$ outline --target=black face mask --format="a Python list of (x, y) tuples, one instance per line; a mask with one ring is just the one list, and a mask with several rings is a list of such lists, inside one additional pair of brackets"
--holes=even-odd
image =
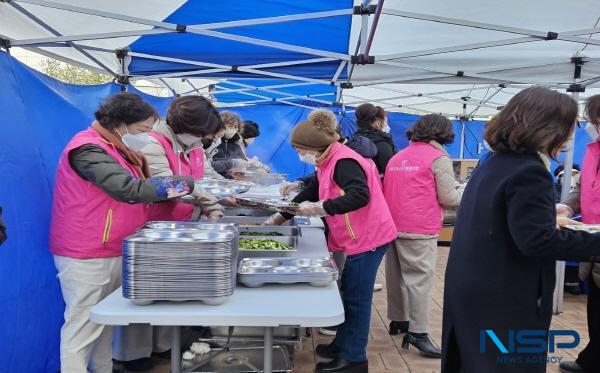
[(203, 149), (208, 149), (212, 144), (214, 139), (204, 138), (201, 140), (203, 145)]

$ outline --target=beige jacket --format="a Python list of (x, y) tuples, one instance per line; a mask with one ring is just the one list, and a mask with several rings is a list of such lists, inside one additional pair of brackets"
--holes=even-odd
[[(463, 190), (458, 187), (454, 173), (453, 164), (444, 147), (436, 141), (431, 141), (430, 145), (443, 152), (445, 155), (435, 160), (432, 164), (431, 168), (434, 174), (436, 185), (436, 191), (438, 200), (441, 206), (446, 209), (449, 209), (458, 207), (462, 198)], [(398, 238), (403, 239), (428, 239), (437, 238), (437, 235), (418, 234), (403, 232), (399, 232)]]
[[(600, 263), (580, 263), (579, 270), (579, 276), (582, 281), (587, 280), (591, 273), (596, 286), (600, 287)], [(577, 214), (581, 212), (580, 205), (580, 180), (578, 180), (573, 189), (568, 196), (562, 203), (568, 206), (573, 210), (573, 214)]]
[[(170, 167), (164, 148), (157, 140), (151, 137), (151, 142), (141, 150), (147, 158), (152, 176), (162, 177), (163, 176), (172, 176), (174, 174)], [(185, 159), (189, 161), (188, 154), (192, 150), (202, 146), (202, 142), (200, 141), (187, 147), (179, 141), (176, 135), (168, 125), (160, 123), (155, 126), (153, 130), (168, 138), (173, 145), (173, 150), (179, 154), (183, 154)], [(223, 214), (223, 207), (218, 204), (207, 207), (196, 207), (192, 216), (192, 220), (198, 220), (203, 215)], [(205, 177), (212, 177), (209, 175), (205, 173)], [(206, 170), (206, 161), (205, 163), (205, 172)]]

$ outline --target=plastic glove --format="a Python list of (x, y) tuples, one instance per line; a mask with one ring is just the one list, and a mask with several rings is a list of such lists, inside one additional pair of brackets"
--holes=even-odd
[(561, 217), (559, 216), (565, 217), (569, 217), (573, 215), (573, 210), (568, 206), (564, 204), (559, 203), (557, 204), (556, 205), (556, 213), (557, 217)]
[(264, 164), (260, 161), (259, 161), (257, 157), (254, 157), (248, 160), (248, 165), (251, 166), (258, 168), (265, 172), (270, 172), (270, 171), (269, 167)]
[(240, 206), (237, 202), (236, 198), (232, 197), (228, 197), (230, 198), (226, 198), (218, 202), (222, 205), (226, 207), (232, 207), (230, 208), (240, 207)]
[(282, 184), (279, 191), (280, 193), (283, 197), (287, 197), (290, 193), (297, 191), (298, 191), (302, 188), (303, 184), (303, 183), (299, 181), (294, 181), (296, 182), (288, 183), (286, 182)]
[(567, 217), (562, 216), (558, 216), (557, 219), (557, 228), (560, 228), (569, 225), (584, 225), (583, 223), (570, 219)]
[(306, 201), (299, 204), (296, 213), (297, 216), (313, 217), (320, 217), (327, 216), (327, 214), (323, 207), (323, 201), (311, 202)]
[(280, 225), (287, 221), (287, 220), (284, 216), (279, 213), (276, 213), (272, 215), (261, 224), (264, 225)]
[(215, 204), (219, 201), (215, 197), (196, 189), (194, 189), (191, 194), (195, 199), (195, 203), (201, 206), (210, 206)]

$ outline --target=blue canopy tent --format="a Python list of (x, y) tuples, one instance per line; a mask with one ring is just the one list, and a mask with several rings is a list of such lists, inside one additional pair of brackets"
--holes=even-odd
[[(571, 59), (574, 53), (591, 40), (592, 31), (572, 31), (595, 20), (592, 1), (575, 5), (553, 0), (528, 2), (528, 6), (538, 10), (533, 17), (511, 17), (512, 9), (522, 5), (519, 1), (489, 2), (483, 7), (475, 0), (444, 4), (433, 0), (415, 2), (385, 1), (386, 6), (368, 7), (370, 1), (330, 0), (252, 2), (185, 0), (145, 0), (105, 0), (101, 2), (70, 0), (15, 0), (0, 3), (0, 47), (7, 49), (19, 46), (112, 75), (117, 83), (94, 87), (79, 87), (62, 84), (25, 68), (0, 52), (0, 92), (5, 120), (0, 125), (0, 171), (5, 181), (0, 188), (0, 205), (4, 206), (10, 240), (0, 248), (0, 309), (3, 313), (0, 338), (12, 341), (0, 359), (0, 366), (11, 372), (55, 372), (58, 367), (58, 329), (62, 320), (62, 302), (46, 242), (54, 171), (60, 151), (72, 135), (89, 124), (100, 99), (125, 87), (139, 93), (131, 84), (147, 79), (164, 85), (175, 94), (203, 94), (212, 96), (219, 104), (261, 124), (263, 136), (250, 151), (293, 178), (310, 171), (293, 154), (286, 141), (291, 127), (315, 106), (330, 108), (338, 114), (344, 133), (350, 133), (354, 127), (352, 106), (373, 100), (390, 110), (434, 111), (460, 116), (463, 106), (469, 105), (469, 114), (491, 115), (525, 84), (544, 84), (563, 89), (573, 83), (573, 70), (581, 72), (574, 82), (589, 87), (599, 82), (594, 57), (599, 57), (597, 45), (586, 49), (591, 58)], [(452, 156), (476, 157), (480, 152), (483, 123), (467, 121), (464, 139), (447, 148)], [(404, 131), (419, 117), (390, 112), (389, 121), (399, 148), (406, 145)], [(371, 52), (378, 55), (375, 64), (368, 58), (378, 21), (383, 34)], [(163, 113), (170, 99), (142, 95)], [(586, 137), (577, 133), (576, 161)], [(546, 38), (546, 31), (552, 26), (558, 29), (557, 38)], [(464, 126), (455, 120), (457, 136)], [(510, 25), (494, 24), (501, 18)], [(546, 26), (547, 19), (558, 24)], [(212, 79), (207, 85), (200, 78)]]

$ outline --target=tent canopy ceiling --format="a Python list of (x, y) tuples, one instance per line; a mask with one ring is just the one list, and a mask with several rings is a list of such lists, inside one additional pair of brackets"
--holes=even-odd
[[(116, 77), (127, 76), (132, 81), (145, 79), (164, 85), (174, 94), (210, 94), (223, 104), (260, 103), (275, 100), (295, 104), (306, 100), (321, 104), (377, 102), (389, 110), (416, 112), (441, 112), (450, 115), (492, 115), (517, 91), (532, 84), (540, 84), (564, 91), (575, 82), (586, 89), (581, 98), (597, 92), (600, 85), (600, 10), (596, 0), (538, 0), (522, 1), (462, 0), (453, 2), (393, 0), (370, 0), (259, 1), (145, 0), (143, 6), (135, 0), (53, 0), (13, 0), (0, 3), (0, 34), (14, 46), (22, 46), (77, 64), (108, 72)], [(352, 55), (374, 56), (374, 63), (355, 64)], [(370, 14), (353, 14), (353, 6), (372, 5)], [(127, 48), (128, 54), (119, 59), (114, 50)]]

